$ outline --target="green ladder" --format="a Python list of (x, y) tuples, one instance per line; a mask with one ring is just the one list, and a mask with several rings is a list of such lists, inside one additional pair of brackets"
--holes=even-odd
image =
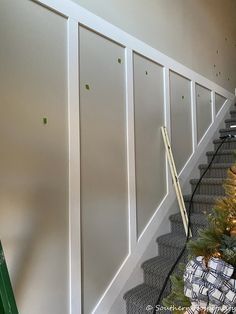
[(5, 258), (1, 242), (0, 240), (0, 314), (16, 314), (20, 313), (18, 312), (16, 303), (11, 283), (9, 275)]

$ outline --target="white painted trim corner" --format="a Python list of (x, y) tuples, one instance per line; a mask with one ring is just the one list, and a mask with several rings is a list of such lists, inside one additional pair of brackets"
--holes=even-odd
[(126, 126), (127, 134), (126, 132), (127, 144), (127, 169), (128, 191), (128, 201), (129, 223), (129, 252), (131, 253), (134, 249), (136, 245), (137, 241), (137, 230), (136, 207), (136, 189), (135, 166), (135, 151), (134, 118), (134, 88), (133, 83), (134, 79), (133, 66), (133, 53), (131, 49), (127, 48), (125, 50), (125, 62), (126, 84)]
[(79, 80), (79, 63), (78, 54), (79, 46), (78, 23), (74, 20), (69, 18), (67, 22), (68, 36), (68, 117), (69, 139), (69, 274), (69, 298), (70, 314), (78, 314), (82, 313), (81, 304), (81, 245), (80, 222), (80, 150), (79, 127), (79, 88), (78, 84)]

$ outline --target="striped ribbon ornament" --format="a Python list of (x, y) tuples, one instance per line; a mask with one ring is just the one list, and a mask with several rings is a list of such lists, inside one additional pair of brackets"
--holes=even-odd
[(203, 310), (215, 314), (220, 313), (228, 313), (232, 311), (236, 313), (236, 280), (231, 278), (234, 271), (234, 267), (220, 259), (212, 257), (208, 262), (207, 267), (203, 256), (199, 256), (188, 262), (184, 275), (184, 294), (191, 300), (191, 307), (186, 311), (190, 314), (196, 314)]

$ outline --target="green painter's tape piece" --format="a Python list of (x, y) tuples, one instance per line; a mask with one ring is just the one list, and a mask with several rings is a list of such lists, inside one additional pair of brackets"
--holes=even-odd
[(186, 97), (182, 96), (182, 100), (183, 99)]
[(43, 119), (43, 123), (45, 126), (48, 122), (48, 120), (45, 116)]
[(118, 58), (118, 63), (121, 64), (122, 62), (121, 58)]
[(85, 86), (86, 90), (90, 90), (90, 87), (87, 83)]
[(6, 263), (2, 246), (1, 241), (0, 244), (0, 313), (3, 314), (19, 314), (16, 303), (11, 283)]

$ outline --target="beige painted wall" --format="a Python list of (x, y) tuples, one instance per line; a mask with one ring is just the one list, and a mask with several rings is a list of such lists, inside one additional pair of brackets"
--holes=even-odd
[(197, 138), (198, 144), (210, 125), (212, 121), (212, 112), (211, 91), (197, 84), (196, 85), (196, 103), (197, 123)]
[(163, 68), (159, 65), (139, 55), (134, 54), (134, 103), (135, 135), (135, 147), (136, 187), (137, 224), (137, 232), (139, 237), (165, 195), (167, 190), (166, 185), (165, 151), (160, 128), (164, 125), (164, 121)]
[(226, 100), (225, 97), (222, 96), (216, 93), (215, 98), (215, 106), (216, 114), (218, 114), (218, 113), (222, 107)]
[(175, 160), (176, 166), (178, 173), (180, 172), (189, 158), (192, 153), (192, 137), (191, 114), (191, 90), (190, 81), (183, 77), (173, 72), (170, 72), (170, 94), (171, 134), (171, 140), (173, 155)]
[(152, 0), (146, 1), (128, 0), (72, 0), (94, 13), (138, 38), (190, 68), (231, 91), (236, 87), (236, 25), (235, 20), (236, 4), (236, 0)]
[[(67, 105), (67, 52), (66, 48), (67, 36), (66, 19), (28, 0), (0, 0), (0, 144), (0, 237), (3, 243), (19, 310), (23, 314), (68, 314), (68, 309), (68, 174)], [(43, 125), (43, 117), (47, 117), (48, 125)]]

